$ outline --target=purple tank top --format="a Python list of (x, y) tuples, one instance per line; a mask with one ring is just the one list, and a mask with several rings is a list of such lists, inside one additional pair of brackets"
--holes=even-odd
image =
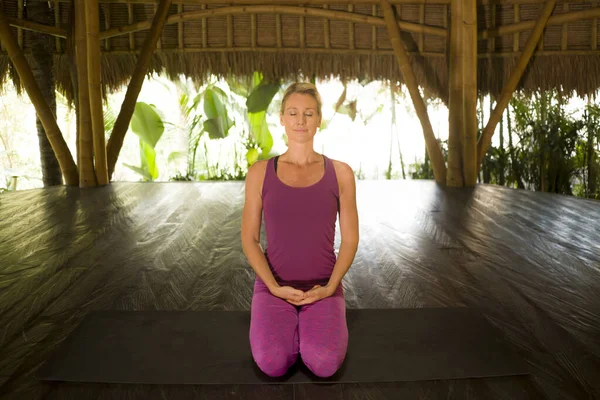
[(339, 189), (333, 163), (324, 155), (325, 172), (321, 180), (310, 186), (301, 188), (288, 186), (281, 181), (276, 173), (274, 157), (268, 160), (262, 191), (263, 207), (267, 244), (265, 255), (276, 280), (281, 285), (289, 285), (300, 290), (307, 290), (316, 284), (325, 285), (330, 278), (336, 259), (334, 251), (335, 228), (339, 209)]

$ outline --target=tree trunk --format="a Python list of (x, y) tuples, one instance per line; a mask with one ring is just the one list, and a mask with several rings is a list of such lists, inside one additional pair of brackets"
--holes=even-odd
[(512, 137), (512, 127), (511, 120), (510, 105), (508, 105), (506, 109), (507, 115), (507, 126), (509, 145), (509, 153), (511, 166), (511, 170), (510, 174), (516, 183), (519, 189), (524, 189), (524, 185), (521, 179), (519, 162), (516, 157)]
[[(45, 99), (53, 113), (56, 117), (55, 79), (53, 72), (53, 57), (55, 46), (55, 39), (49, 35), (34, 32), (30, 32), (32, 43), (32, 50), (31, 69), (38, 85)], [(63, 181), (60, 167), (42, 124), (36, 113), (36, 124), (38, 136), (43, 183), (45, 187), (56, 185), (61, 185)], [(39, 23), (50, 25), (54, 25), (54, 13), (47, 1), (39, 0), (28, 0), (26, 9), (27, 15), (27, 19)]]

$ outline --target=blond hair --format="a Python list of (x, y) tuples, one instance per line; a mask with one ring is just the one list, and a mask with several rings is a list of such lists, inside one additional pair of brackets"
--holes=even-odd
[(321, 111), (322, 107), (322, 102), (321, 97), (315, 85), (311, 83), (305, 82), (297, 82), (292, 84), (288, 87), (284, 93), (283, 98), (281, 104), (280, 114), (283, 115), (285, 110), (285, 103), (289, 96), (295, 93), (304, 94), (309, 95), (315, 99), (317, 103), (317, 112), (319, 117), (323, 116)]

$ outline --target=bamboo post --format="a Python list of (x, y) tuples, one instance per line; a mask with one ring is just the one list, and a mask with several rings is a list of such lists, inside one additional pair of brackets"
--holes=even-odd
[(35, 80), (33, 73), (21, 49), (12, 34), (7, 20), (1, 8), (0, 9), (0, 38), (17, 72), (43, 126), (51, 146), (55, 154), (67, 185), (78, 185), (78, 174), (77, 167), (75, 163), (54, 116)]
[(160, 36), (172, 2), (171, 0), (161, 0), (156, 14), (154, 18), (150, 32), (145, 41), (140, 54), (123, 102), (107, 146), (108, 170), (108, 176), (111, 177), (114, 171), (120, 150), (123, 144), (124, 138), (129, 126), (144, 79), (151, 62), (152, 56), (158, 40)]
[(433, 165), (435, 179), (438, 183), (445, 184), (446, 180), (446, 168), (440, 146), (435, 137), (429, 118), (426, 105), (422, 97), (403, 42), (400, 35), (400, 31), (391, 5), (388, 0), (381, 0), (381, 5), (384, 17), (388, 30), (391, 42), (407, 87), (414, 105), (417, 115), (423, 127), (423, 132), (428, 152)]
[(463, 22), (462, 27), (463, 29), (462, 38), (464, 45), (464, 53), (462, 73), (463, 73), (463, 115), (464, 129), (462, 155), (464, 186), (476, 186), (478, 169), (477, 166), (477, 142), (478, 138), (477, 123), (477, 12), (477, 0), (464, 0), (462, 18)]
[(497, 103), (483, 132), (478, 144), (478, 158), (477, 163), (479, 169), (485, 154), (491, 142), (492, 137), (496, 127), (502, 116), (506, 107), (510, 100), (534, 51), (549, 18), (556, 4), (556, 0), (548, 0), (543, 7), (541, 12), (530, 35), (516, 66), (514, 68), (497, 101)]
[(463, 73), (462, 69), (464, 54), (463, 44), (462, 13), (463, 1), (455, 1), (451, 3), (451, 13), (449, 52), (449, 126), (448, 149), (448, 167), (446, 184), (451, 187), (463, 187), (464, 183), (462, 159), (464, 126), (463, 99)]
[(107, 170), (107, 165), (103, 111), (102, 98), (101, 75), (101, 65), (99, 29), (99, 5), (98, 0), (85, 0), (85, 13), (87, 32), (87, 63), (90, 106), (93, 136), (95, 168), (97, 184), (101, 186), (107, 185), (109, 182)]
[(87, 40), (85, 7), (84, 0), (77, 0), (75, 3), (75, 48), (77, 79), (78, 101), (77, 107), (78, 119), (79, 141), (78, 145), (79, 151), (79, 183), (80, 187), (92, 187), (97, 185), (94, 167), (94, 147), (90, 103), (88, 80), (87, 47)]

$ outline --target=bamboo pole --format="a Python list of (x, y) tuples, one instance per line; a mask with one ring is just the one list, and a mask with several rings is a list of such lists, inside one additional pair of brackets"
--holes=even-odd
[[(104, 13), (104, 22), (105, 30), (106, 30), (110, 29), (111, 17), (111, 11), (110, 4), (103, 4), (104, 8), (103, 7)], [(104, 44), (105, 50), (108, 51), (110, 50), (110, 38), (108, 38), (104, 39), (105, 43)]]
[(122, 105), (107, 146), (108, 170), (108, 176), (111, 177), (114, 171), (119, 154), (134, 111), (137, 100), (146, 74), (150, 65), (153, 53), (158, 39), (161, 35), (172, 1), (170, 0), (161, 0), (156, 14), (154, 18), (150, 32), (145, 41), (126, 93), (125, 98)]
[(462, 13), (463, 1), (456, 1), (451, 4), (451, 15), (449, 47), (449, 126), (448, 149), (448, 167), (446, 183), (448, 187), (463, 187), (464, 183), (462, 159), (464, 129), (463, 96), (463, 73), (462, 68), (464, 56), (462, 20)]
[(463, 113), (464, 129), (462, 155), (464, 185), (470, 187), (476, 186), (477, 180), (477, 175), (478, 171), (477, 162), (477, 142), (478, 138), (477, 123), (477, 18), (477, 0), (463, 0), (462, 24), (463, 32), (462, 38), (464, 47), (464, 53), (462, 73), (463, 73)]
[[(564, 23), (562, 27), (561, 36), (561, 50), (566, 50), (568, 46), (568, 23)], [(569, 5), (570, 4), (566, 3), (563, 6), (563, 11), (567, 13), (569, 12)]]
[[(182, 49), (185, 47), (184, 42), (184, 26), (183, 22), (179, 22), (178, 25), (178, 48)], [(183, 6), (182, 4), (178, 4), (177, 8), (177, 12), (181, 14), (182, 12), (183, 14)]]
[[(501, 36), (530, 30), (534, 28), (536, 21), (532, 20), (524, 21), (491, 29), (487, 29), (479, 32), (478, 37), (481, 39), (489, 38), (495, 36)], [(589, 19), (592, 19), (600, 17), (600, 8), (592, 8), (590, 9), (581, 11), (577, 11), (551, 16), (548, 20), (546, 25), (557, 25)]]
[(101, 63), (99, 30), (99, 7), (98, 0), (85, 0), (85, 13), (87, 32), (87, 60), (89, 93), (93, 138), (96, 179), (98, 185), (103, 186), (109, 183), (107, 168), (107, 163), (102, 98), (101, 73)]
[[(345, 5), (350, 4), (379, 4), (379, 0), (302, 0), (300, 3), (310, 5), (337, 4), (341, 4)], [(269, 3), (270, 4), (297, 5), (300, 2), (296, 0), (234, 0), (229, 0), (228, 3), (244, 5), (252, 5)], [(390, 4), (450, 4), (452, 0), (390, 0)], [(214, 4), (221, 5), (226, 2), (222, 0), (173, 0), (173, 4), (184, 4), (193, 5), (206, 4), (210, 5)], [(160, 0), (100, 0), (101, 3), (111, 3), (122, 4), (126, 3), (141, 4), (154, 4)], [(512, 1), (540, 3), (544, 0), (514, 0)], [(508, 1), (506, 0), (491, 0), (496, 2)], [(68, 2), (71, 0), (57, 0), (61, 2)], [(482, 0), (483, 3), (489, 2), (490, 0)]]
[(0, 38), (7, 51), (8, 55), (19, 75), (29, 97), (43, 126), (51, 146), (55, 154), (63, 174), (66, 185), (78, 185), (78, 174), (77, 167), (75, 163), (54, 116), (35, 80), (33, 73), (21, 49), (12, 34), (7, 19), (0, 7)]
[[(23, 19), (24, 5), (24, 4), (23, 0), (18, 0), (18, 19), (21, 20)], [(17, 30), (17, 40), (20, 48), (24, 47), (23, 46), (23, 31), (20, 27)]]
[(251, 47), (255, 48), (256, 46), (257, 48), (257, 15), (255, 14), (251, 14)]
[[(325, 18), (324, 21), (324, 47), (328, 49), (330, 48), (330, 32), (329, 19)], [(325, 4), (324, 6), (323, 4), (323, 9), (329, 9), (329, 5)]]
[(426, 105), (419, 91), (419, 88), (403, 42), (393, 10), (388, 0), (382, 0), (381, 4), (391, 43), (399, 63), (399, 66), (404, 78), (405, 83), (408, 89), (418, 117), (423, 127), (423, 132), (428, 152), (433, 165), (435, 180), (441, 184), (445, 184), (446, 180), (446, 168), (440, 146), (435, 137), (429, 118)]
[[(348, 22), (349, 38), (349, 49), (351, 49), (351, 50), (355, 48), (355, 36), (354, 25), (352, 22)], [(349, 6), (348, 4), (348, 10), (349, 14), (354, 12), (354, 7), (351, 3)]]
[[(520, 44), (520, 33), (516, 31), (513, 35), (513, 51), (517, 52), (518, 50), (519, 52)], [(513, 6), (515, 22), (517, 23), (520, 22), (520, 7), (517, 3)]]
[[(169, 16), (165, 24), (167, 25), (187, 21), (216, 16), (242, 14), (246, 15), (251, 13), (260, 14), (276, 14), (297, 15), (301, 17), (311, 16), (349, 22), (368, 24), (385, 27), (385, 21), (381, 18), (367, 15), (351, 13), (344, 11), (329, 10), (294, 6), (260, 5), (262, 6), (231, 6), (200, 10), (190, 11)], [(416, 23), (402, 21), (397, 22), (400, 29), (410, 32), (428, 34), (443, 37), (447, 37), (447, 30), (443, 28), (423, 25)], [(149, 29), (153, 21), (147, 20), (115, 28), (105, 31), (100, 34), (101, 39), (139, 31)]]
[(478, 143), (478, 157), (477, 164), (479, 169), (485, 154), (491, 142), (492, 137), (496, 127), (501, 118), (524, 71), (534, 51), (549, 18), (556, 4), (556, 0), (549, 0), (544, 6), (519, 59), (501, 93), (494, 109)]
[(78, 100), (77, 107), (78, 119), (79, 141), (78, 145), (79, 151), (79, 187), (92, 187), (97, 185), (94, 167), (94, 147), (90, 103), (88, 80), (87, 45), (86, 21), (84, 0), (76, 0), (75, 5), (75, 49), (77, 80)]
[(280, 14), (276, 14), (276, 39), (277, 47), (280, 48), (282, 47), (282, 41), (281, 22), (281, 16)]
[[(592, 50), (596, 50), (597, 48), (597, 32), (598, 22), (597, 18), (592, 19), (591, 40), (591, 46)], [(593, 2), (591, 7), (597, 7), (597, 2)]]
[(67, 38), (67, 30), (63, 29), (53, 26), (32, 22), (27, 20), (23, 20), (16, 18), (9, 17), (5, 17), (5, 19), (8, 23), (11, 26), (35, 32), (47, 34), (61, 38)]
[[(54, 4), (54, 11), (55, 27), (59, 28), (60, 26), (60, 2), (59, 4), (58, 2)], [(60, 54), (61, 52), (62, 54), (62, 45), (59, 37), (56, 37), (55, 40), (56, 52)]]
[[(134, 15), (133, 4), (127, 4), (128, 16), (128, 20), (129, 24), (133, 24), (134, 22)], [(135, 49), (135, 38), (133, 33), (129, 33), (129, 46), (131, 50)]]

